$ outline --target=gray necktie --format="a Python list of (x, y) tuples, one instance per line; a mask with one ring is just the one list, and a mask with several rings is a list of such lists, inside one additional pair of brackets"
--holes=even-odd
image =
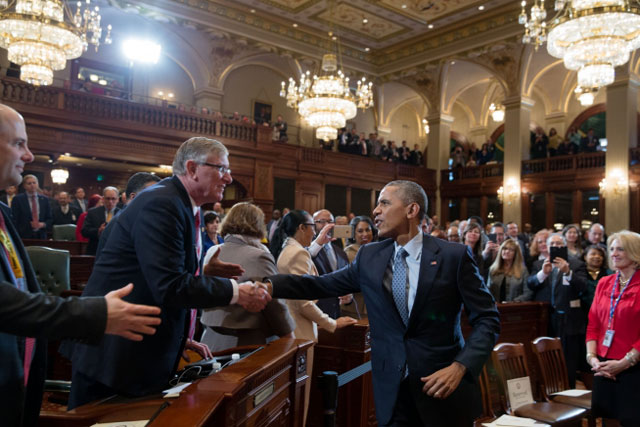
[(406, 257), (408, 254), (404, 248), (399, 248), (395, 257), (393, 269), (392, 288), (392, 295), (398, 311), (406, 327), (408, 323), (409, 314), (408, 316), (407, 295), (407, 283), (408, 279)]
[(331, 246), (331, 243), (328, 243), (324, 245), (324, 249), (328, 258), (332, 271), (336, 271), (337, 269), (337, 260), (335, 252)]

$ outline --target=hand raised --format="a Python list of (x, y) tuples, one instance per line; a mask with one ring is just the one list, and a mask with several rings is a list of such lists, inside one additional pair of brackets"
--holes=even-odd
[(548, 276), (551, 272), (553, 268), (553, 264), (550, 262), (550, 258), (546, 258), (543, 263), (542, 270), (544, 274)]
[(314, 242), (321, 246), (322, 246), (334, 240), (330, 234), (331, 230), (334, 228), (335, 224), (331, 223), (327, 223), (322, 229), (316, 238)]
[(240, 265), (231, 263), (224, 262), (219, 259), (220, 250), (218, 249), (215, 254), (214, 253), (208, 263), (204, 267), (204, 274), (208, 276), (214, 276), (228, 278), (233, 279), (237, 279), (244, 273), (244, 269)]
[(161, 319), (157, 317), (161, 312), (160, 308), (151, 306), (134, 304), (126, 302), (122, 298), (131, 293), (134, 284), (130, 283), (126, 286), (106, 294), (105, 298), (107, 305), (107, 322), (105, 330), (105, 334), (118, 335), (134, 341), (141, 341), (143, 338), (142, 334), (152, 335), (157, 331), (155, 327), (161, 323)]
[(267, 291), (262, 287), (258, 286), (252, 282), (246, 282), (239, 285), (239, 294), (237, 303), (248, 311), (253, 312), (261, 311), (265, 307), (267, 303), (271, 301), (271, 297)]

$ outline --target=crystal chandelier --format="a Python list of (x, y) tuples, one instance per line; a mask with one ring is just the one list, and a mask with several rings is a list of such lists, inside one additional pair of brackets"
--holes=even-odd
[(355, 97), (349, 86), (349, 79), (338, 69), (337, 58), (336, 54), (328, 53), (323, 56), (320, 75), (311, 76), (309, 71), (305, 72), (298, 86), (294, 79), (290, 78), (287, 88), (284, 80), (281, 84), (280, 96), (287, 99), (287, 106), (298, 110), (299, 114), (307, 121), (309, 125), (316, 128), (316, 138), (326, 141), (337, 139), (337, 129), (346, 127), (346, 120), (355, 117), (358, 108), (365, 109), (373, 105), (372, 83), (367, 81), (364, 77), (358, 82)]
[(640, 47), (640, 9), (631, 5), (628, 0), (555, 0), (555, 9), (558, 15), (550, 21), (550, 28), (547, 33), (546, 14), (543, 0), (535, 0), (528, 18), (525, 8), (527, 1), (522, 1), (522, 10), (519, 16), (519, 23), (525, 26), (524, 43), (531, 43), (537, 47), (547, 41), (547, 49), (550, 55), (564, 59), (565, 67), (571, 70), (578, 70), (578, 86), (583, 90), (594, 91), (613, 82), (615, 77), (614, 67), (625, 64), (629, 60), (630, 52)]
[(577, 99), (582, 106), (589, 106), (593, 105), (597, 92), (597, 88), (583, 88), (579, 86), (574, 90)]
[[(53, 71), (65, 69), (66, 61), (78, 57), (87, 50), (88, 44), (94, 44), (97, 50), (102, 36), (101, 17), (98, 6), (91, 10), (89, 0), (84, 4), (79, 1), (74, 15), (63, 0), (16, 0), (15, 3), (7, 0), (0, 0), (0, 39), (0, 47), (8, 49), (8, 60), (21, 66), (20, 79), (34, 85), (50, 85), (53, 80)], [(111, 44), (111, 24), (104, 39), (104, 44)], [(65, 22), (65, 12), (71, 22)]]

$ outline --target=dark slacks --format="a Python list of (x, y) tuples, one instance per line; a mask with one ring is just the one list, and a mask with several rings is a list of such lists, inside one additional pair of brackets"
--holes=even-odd
[(448, 398), (443, 400), (433, 398), (422, 392), (423, 382), (418, 378), (407, 377), (401, 383), (393, 417), (389, 425), (395, 427), (468, 427), (473, 425), (473, 421), (482, 414), (482, 407), (480, 391), (477, 381), (467, 374), (463, 378), (458, 387)]

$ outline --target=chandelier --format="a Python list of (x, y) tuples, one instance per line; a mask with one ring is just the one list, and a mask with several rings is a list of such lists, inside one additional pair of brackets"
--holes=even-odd
[(594, 91), (613, 82), (615, 77), (614, 67), (625, 64), (629, 60), (630, 52), (640, 47), (640, 9), (630, 5), (630, 0), (555, 0), (555, 10), (557, 14), (549, 23), (550, 28), (547, 33), (546, 12), (543, 0), (535, 0), (528, 17), (525, 9), (526, 1), (522, 1), (522, 10), (519, 16), (519, 23), (526, 27), (522, 42), (534, 44), (536, 49), (546, 41), (549, 54), (555, 57), (564, 59), (565, 68), (578, 71), (578, 87), (585, 92)]
[(491, 103), (489, 107), (489, 110), (493, 121), (496, 122), (500, 122), (504, 120), (505, 112), (505, 107), (500, 104)]
[(294, 79), (290, 77), (287, 89), (284, 80), (281, 84), (280, 96), (286, 98), (288, 107), (297, 109), (299, 113), (309, 125), (316, 128), (316, 138), (326, 141), (337, 139), (337, 129), (346, 127), (346, 120), (355, 117), (358, 108), (365, 109), (373, 105), (372, 82), (366, 82), (365, 77), (358, 81), (354, 96), (349, 86), (349, 79), (338, 69), (337, 56), (329, 52), (323, 56), (320, 75), (311, 76), (309, 71), (305, 72), (298, 86)]
[[(84, 4), (78, 0), (75, 15), (71, 11), (64, 0), (17, 0), (13, 2), (6, 0), (0, 0), (0, 39), (0, 47), (8, 49), (8, 60), (21, 66), (20, 79), (34, 85), (50, 85), (53, 80), (53, 71), (65, 69), (67, 60), (77, 58), (87, 50), (88, 44), (94, 44), (97, 50), (102, 36), (101, 17), (98, 6), (91, 10), (89, 0)], [(111, 24), (104, 39), (104, 44), (111, 44)], [(65, 12), (71, 22), (65, 22)]]
[(69, 177), (69, 173), (67, 169), (60, 168), (56, 168), (51, 170), (51, 176), (53, 183), (58, 184), (65, 184), (67, 181)]

